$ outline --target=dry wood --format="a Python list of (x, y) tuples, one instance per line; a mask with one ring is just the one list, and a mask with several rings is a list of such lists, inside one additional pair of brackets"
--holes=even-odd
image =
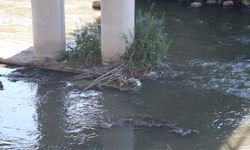
[(122, 64), (115, 68), (102, 75), (91, 82), (91, 84), (87, 86), (84, 90), (87, 90), (95, 86), (98, 86), (99, 87), (107, 84), (113, 81), (118, 80), (119, 77), (124, 75), (122, 75), (122, 70), (124, 65)]

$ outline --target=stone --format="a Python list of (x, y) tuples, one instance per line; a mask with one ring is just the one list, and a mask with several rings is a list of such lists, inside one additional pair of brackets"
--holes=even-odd
[(228, 1), (223, 2), (223, 7), (228, 8), (230, 8), (234, 6), (234, 2), (232, 0), (228, 0)]
[(132, 77), (128, 78), (124, 80), (125, 79), (121, 80), (120, 78), (119, 88), (120, 87), (119, 89), (122, 91), (139, 91), (137, 90), (141, 89), (142, 85), (141, 81), (138, 79), (136, 79)]
[(97, 9), (101, 9), (101, 0), (93, 0), (92, 4), (92, 8)]
[(0, 90), (3, 90), (4, 89), (3, 86), (2, 82), (0, 80)]
[(160, 130), (167, 130), (170, 132), (168, 133), (173, 133), (177, 135), (184, 136), (199, 134), (199, 131), (192, 129), (184, 128), (177, 126), (177, 124), (173, 122), (167, 121), (168, 120), (154, 118), (151, 116), (144, 114), (146, 115), (133, 116), (122, 118), (110, 118), (109, 117), (108, 122), (102, 122), (96, 126), (96, 128), (105, 129), (116, 128), (133, 127), (136, 129), (141, 129)]
[(211, 5), (213, 5), (218, 3), (217, 0), (207, 0), (206, 4)]
[(200, 2), (193, 2), (189, 5), (193, 8), (197, 8), (202, 7), (202, 3)]
[(248, 6), (250, 6), (250, 0), (241, 0), (241, 4), (247, 7)]
[(160, 79), (160, 77), (157, 72), (153, 71), (151, 71), (147, 73), (146, 72), (145, 77), (148, 79), (153, 80), (157, 80), (159, 77)]

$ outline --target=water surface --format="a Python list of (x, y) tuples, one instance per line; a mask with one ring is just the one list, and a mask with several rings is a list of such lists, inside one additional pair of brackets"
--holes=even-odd
[[(173, 2), (162, 1), (156, 1), (155, 10), (159, 15), (166, 10), (166, 30), (169, 34), (169, 38), (173, 40), (168, 53), (166, 63), (171, 69), (164, 78), (158, 81), (144, 81), (142, 90), (136, 93), (122, 92), (112, 89), (82, 91), (82, 89), (73, 87), (69, 80), (72, 75), (39, 70), (0, 66), (0, 79), (3, 83), (5, 89), (0, 92), (0, 149), (58, 149), (137, 150), (165, 150), (168, 146), (173, 150), (250, 150), (250, 50), (250, 20), (248, 11), (236, 10), (227, 10), (216, 7), (210, 7), (199, 9), (191, 9)], [(136, 115), (146, 114), (159, 119), (164, 119), (176, 122), (179, 126), (198, 130), (199, 134), (184, 136), (173, 134), (163, 129), (150, 129), (126, 127), (122, 128), (100, 129), (98, 125), (109, 121), (109, 119)], [(72, 6), (72, 14), (82, 14), (82, 10), (92, 11), (87, 0), (81, 3), (74, 1), (66, 2), (66, 6)], [(0, 26), (1, 33), (6, 33), (7, 40), (22, 39), (13, 31), (3, 32)], [(150, 3), (143, 1), (137, 1), (136, 5), (137, 9), (148, 10)], [(6, 1), (0, 1), (1, 6), (10, 7), (14, 4)], [(28, 32), (27, 27), (22, 27), (19, 22), (17, 28)], [(25, 34), (24, 43), (31, 39)], [(14, 16), (1, 9), (5, 15)], [(18, 3), (28, 3), (28, 1), (19, 0)], [(91, 13), (87, 13), (83, 16), (92, 17)], [(25, 18), (25, 14), (17, 13), (21, 16)], [(16, 35), (12, 39), (11, 34)], [(2, 16), (0, 18), (7, 18)]]

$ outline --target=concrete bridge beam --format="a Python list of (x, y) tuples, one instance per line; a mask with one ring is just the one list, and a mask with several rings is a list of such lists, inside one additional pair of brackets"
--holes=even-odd
[(31, 0), (32, 7), (32, 11), (33, 33), (33, 40), (34, 54), (37, 59), (43, 59), (48, 58), (53, 59), (57, 59), (65, 49), (65, 33), (64, 4), (64, 0)]

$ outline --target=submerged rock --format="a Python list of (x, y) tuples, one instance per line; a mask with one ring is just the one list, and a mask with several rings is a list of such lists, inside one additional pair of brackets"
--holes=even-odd
[[(13, 71), (9, 74), (7, 76), (10, 81), (15, 82), (21, 80), (25, 81), (38, 83), (42, 84), (47, 83), (55, 83), (64, 82), (65, 80), (69, 80), (72, 76), (72, 74), (70, 74), (59, 72), (54, 71), (46, 70), (30, 67), (20, 67)], [(48, 77), (49, 75), (49, 79)]]
[(154, 130), (158, 129), (167, 130), (170, 132), (168, 133), (174, 133), (183, 136), (185, 136), (200, 133), (196, 130), (183, 128), (177, 126), (177, 124), (163, 119), (156, 119), (151, 116), (147, 115), (142, 115), (144, 116), (135, 116), (123, 118), (121, 118), (110, 120), (109, 118), (109, 122), (102, 123), (98, 126), (99, 128), (108, 129), (116, 127), (121, 127), (119, 128), (128, 127), (133, 127), (136, 129), (147, 129)]
[(156, 80), (160, 78), (160, 77), (157, 72), (153, 71), (151, 71), (147, 73), (146, 72), (145, 76), (147, 79), (152, 80)]
[(119, 78), (116, 82), (112, 82), (106, 85), (108, 87), (110, 87), (118, 89), (121, 91), (137, 91), (141, 89), (142, 88), (142, 84), (140, 80), (132, 77), (122, 77), (124, 78)]
[(200, 2), (194, 2), (190, 3), (190, 6), (193, 8), (197, 8), (202, 7), (202, 3)]
[(187, 129), (176, 127), (176, 128), (170, 131), (170, 133), (175, 133), (180, 135), (185, 136), (193, 134), (198, 134), (199, 132), (197, 130)]
[(3, 90), (4, 88), (2, 82), (0, 80), (0, 90)]
[(223, 2), (223, 7), (228, 8), (232, 8), (234, 6), (234, 2), (232, 0), (228, 0), (228, 1)]

